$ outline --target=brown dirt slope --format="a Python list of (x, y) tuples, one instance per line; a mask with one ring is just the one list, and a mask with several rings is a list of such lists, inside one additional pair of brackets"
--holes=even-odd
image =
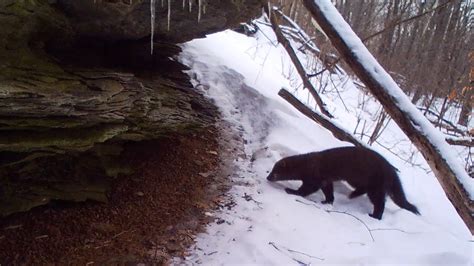
[(228, 187), (227, 177), (219, 171), (222, 163), (220, 156), (219, 131), (212, 126), (202, 134), (170, 137), (159, 140), (130, 144), (126, 148), (122, 160), (131, 161), (135, 171), (133, 175), (118, 177), (110, 192), (108, 205), (89, 202), (81, 204), (68, 204), (59, 202), (24, 213), (16, 214), (0, 220), (0, 264), (90, 264), (135, 264), (141, 262), (149, 264), (163, 264), (172, 256), (184, 256), (186, 248), (190, 246), (196, 233), (202, 231), (204, 226), (211, 219), (203, 213), (220, 205), (220, 201)]

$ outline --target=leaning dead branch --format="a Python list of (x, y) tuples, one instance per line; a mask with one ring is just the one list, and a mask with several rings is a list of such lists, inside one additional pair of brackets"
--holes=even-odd
[(364, 147), (365, 145), (363, 144), (351, 134), (335, 124), (327, 117), (312, 110), (305, 105), (289, 92), (285, 89), (281, 89), (278, 94), (280, 96), (292, 105), (303, 114), (309, 118), (322, 126), (327, 129), (338, 139), (342, 141), (346, 141), (351, 143), (359, 147)]
[(446, 140), (449, 144), (453, 145), (469, 147), (474, 147), (474, 139), (472, 138), (447, 138)]
[(325, 104), (320, 97), (317, 91), (309, 80), (306, 72), (304, 67), (299, 60), (296, 53), (293, 49), (289, 41), (285, 37), (281, 31), (279, 24), (280, 24), (276, 15), (273, 11), (267, 9), (267, 13), (270, 19), (271, 24), (274, 31), (276, 35), (278, 40), (286, 50), (292, 61), (297, 71), (300, 76), (305, 87), (309, 92), (315, 100), (318, 106), (323, 114), (329, 117), (333, 117), (326, 108)]

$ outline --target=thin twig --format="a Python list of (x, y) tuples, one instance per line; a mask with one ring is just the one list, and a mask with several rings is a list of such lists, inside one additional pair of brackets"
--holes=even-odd
[(330, 70), (336, 66), (341, 60), (340, 56), (339, 58), (336, 58), (334, 62), (330, 63), (322, 70), (316, 73), (312, 74), (307, 74), (307, 77), (310, 78), (315, 77), (321, 74), (326, 71)]
[(329, 213), (334, 213), (345, 214), (350, 216), (354, 218), (364, 225), (367, 230), (369, 233), (371, 237), (373, 242), (375, 242), (375, 240), (371, 232), (371, 230), (367, 225), (366, 223), (361, 220), (361, 219), (354, 215), (350, 213), (342, 211), (328, 210), (324, 210)]
[[(356, 219), (365, 226), (365, 227), (369, 233), (371, 237), (373, 242), (375, 242), (375, 240), (371, 232), (371, 230), (367, 225), (366, 223), (361, 220), (361, 219), (354, 215), (347, 212), (331, 210), (323, 209), (325, 211), (329, 213), (334, 213), (345, 214), (350, 216)], [(319, 209), (321, 209), (320, 207), (313, 204), (303, 202), (297, 199), (296, 200), (296, 201), (302, 203), (306, 205), (310, 205), (315, 207)]]
[(320, 207), (315, 204), (311, 203), (307, 203), (302, 201), (297, 198), (296, 200), (295, 198), (295, 201), (301, 203), (305, 205), (312, 206), (317, 207), (315, 208), (321, 209)]
[(205, 252), (205, 254), (206, 256), (210, 256), (215, 254), (219, 252), (218, 251), (214, 251), (206, 254)]
[(423, 168), (424, 167), (420, 164), (417, 164), (413, 162), (408, 159), (406, 159), (402, 157), (397, 153), (393, 151), (393, 148), (386, 147), (386, 146), (377, 140), (375, 140), (375, 143), (379, 144), (378, 145), (386, 150), (406, 163), (414, 167), (418, 167), (424, 171), (428, 173), (427, 169)]
[(322, 261), (325, 259), (321, 258), (307, 254), (296, 250), (284, 248), (287, 249), (289, 252), (298, 254), (310, 257), (311, 258), (317, 259)]
[(400, 229), (394, 228), (378, 228), (376, 229), (372, 229), (369, 231), (396, 231), (401, 232), (407, 234), (419, 234), (419, 232), (408, 232)]
[(338, 89), (338, 86), (336, 86), (331, 76), (330, 75), (329, 79), (334, 87), (338, 96), (338, 97), (341, 101), (347, 113), (348, 111), (349, 113), (349, 110), (346, 105)]
[[(306, 256), (310, 258), (317, 259), (321, 261), (324, 261), (324, 259), (319, 257), (314, 256), (307, 254), (306, 253), (291, 249), (281, 246), (278, 245), (273, 242), (269, 242), (268, 244), (272, 246), (277, 250), (281, 252), (283, 251), (280, 249), (284, 249), (287, 251), (291, 253), (294, 253)], [(294, 258), (289, 256), (292, 259), (301, 264), (306, 265), (310, 265)]]
[(261, 207), (262, 203), (263, 202), (256, 201), (256, 200), (252, 198), (252, 196), (246, 193), (243, 194), (245, 195), (241, 197), (247, 201), (251, 201), (255, 203), (256, 203), (257, 207), (260, 207), (258, 208), (263, 209), (262, 205)]
[[(127, 230), (123, 231), (113, 236), (112, 239), (114, 239), (125, 233), (129, 232), (131, 230)], [(136, 230), (132, 230), (132, 232), (134, 231)]]

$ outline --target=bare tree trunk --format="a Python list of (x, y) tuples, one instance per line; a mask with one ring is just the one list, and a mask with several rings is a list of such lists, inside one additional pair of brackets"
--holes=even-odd
[(422, 94), (422, 90), (421, 88), (417, 86), (414, 93), (412, 100), (411, 100), (414, 105), (416, 105), (416, 104), (420, 99), (421, 98), (423, 93)]
[[(469, 195), (464, 188), (459, 182), (457, 175), (467, 175), (467, 173), (458, 171), (449, 164), (447, 157), (440, 153), (440, 149), (442, 150), (449, 144), (445, 143), (436, 143), (425, 135), (426, 133), (419, 127), (421, 122), (426, 126), (430, 125), (428, 121), (421, 121), (425, 118), (420, 114), (414, 114), (403, 110), (397, 105), (397, 101), (384, 86), (359, 59), (361, 55), (360, 52), (352, 50), (346, 41), (347, 36), (341, 36), (337, 30), (341, 30), (352, 36), (355, 35), (348, 26), (343, 28), (345, 29), (336, 29), (332, 23), (332, 17), (328, 17), (327, 10), (321, 10), (320, 3), (316, 3), (317, 0), (303, 0), (304, 4), (329, 38), (332, 43), (356, 74), (365, 84), (370, 91), (380, 102), (386, 111), (399, 126), (420, 151), (430, 166), (443, 188), (449, 199), (471, 232), (474, 233), (474, 220), (473, 215), (474, 205)], [(329, 0), (326, 0), (327, 8), (334, 8), (333, 15), (336, 11)], [(378, 74), (389, 75), (382, 69), (377, 67)], [(408, 100), (403, 102), (407, 104), (411, 104)]]
[(436, 98), (436, 94), (437, 95), (440, 88), (439, 87), (435, 87), (437, 88), (432, 92), (432, 94), (425, 104), (426, 109), (424, 113), (425, 116)]
[(446, 112), (449, 106), (448, 103), (448, 96), (446, 96), (443, 101), (438, 118), (438, 119), (437, 123), (436, 123), (439, 128), (441, 128), (443, 119)]
[[(414, 22), (415, 24), (413, 29), (410, 33), (410, 35), (407, 46), (407, 50), (405, 54), (405, 60), (408, 60), (411, 56), (412, 58), (412, 50), (414, 46), (415, 42), (417, 36), (422, 34), (419, 31), (419, 30), (421, 23), (418, 19)], [(422, 13), (423, 15), (425, 3), (423, 2), (419, 4), (417, 16), (421, 16)]]
[(470, 116), (472, 112), (474, 96), (474, 88), (470, 88), (472, 89), (467, 89), (463, 98), (462, 106), (461, 111), (458, 122), (459, 125), (467, 126), (469, 119)]

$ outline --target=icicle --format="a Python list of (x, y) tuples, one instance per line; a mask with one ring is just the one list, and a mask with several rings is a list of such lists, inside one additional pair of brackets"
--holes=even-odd
[(272, 14), (271, 4), (269, 0), (268, 5), (268, 18), (271, 22), (270, 18), (271, 20), (271, 12)]
[(170, 26), (171, 10), (171, 0), (168, 0), (168, 6), (167, 21), (167, 30), (170, 31)]
[(151, 0), (150, 3), (151, 22), (151, 37), (150, 41), (151, 49), (151, 54), (153, 54), (153, 45), (154, 33), (155, 15), (155, 0)]
[(182, 9), (184, 10), (185, 9), (186, 1), (187, 0), (182, 0)]
[(198, 23), (200, 22), (201, 16), (202, 1), (203, 0), (198, 0)]
[(161, 7), (164, 7), (164, 0), (161, 0)]
[(203, 6), (203, 14), (206, 14), (207, 2), (208, 1), (204, 1)]
[(189, 12), (192, 12), (192, 1), (194, 0), (190, 0), (188, 1), (189, 7)]

